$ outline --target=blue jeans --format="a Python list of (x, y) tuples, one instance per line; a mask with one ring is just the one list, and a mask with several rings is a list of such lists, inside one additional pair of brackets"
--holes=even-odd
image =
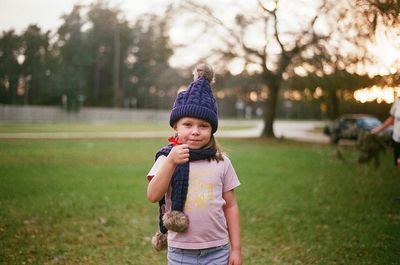
[(205, 249), (195, 250), (187, 249), (183, 249), (168, 247), (167, 255), (168, 259), (168, 265), (227, 265), (229, 257), (230, 250), (229, 249), (229, 244), (221, 246)]

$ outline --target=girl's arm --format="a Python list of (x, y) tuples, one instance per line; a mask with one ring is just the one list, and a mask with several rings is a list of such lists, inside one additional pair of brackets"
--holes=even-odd
[(223, 193), (223, 197), (227, 204), (224, 207), (224, 211), (225, 217), (227, 221), (228, 229), (231, 245), (231, 251), (229, 259), (229, 265), (241, 265), (242, 263), (241, 247), (240, 232), (240, 226), (239, 209), (235, 197), (234, 190)]
[(177, 165), (185, 163), (189, 161), (189, 150), (188, 145), (184, 144), (174, 147), (166, 158), (161, 167), (156, 174), (148, 184), (147, 192), (147, 196), (148, 200), (154, 203), (157, 202), (164, 196), (168, 189), (172, 176)]

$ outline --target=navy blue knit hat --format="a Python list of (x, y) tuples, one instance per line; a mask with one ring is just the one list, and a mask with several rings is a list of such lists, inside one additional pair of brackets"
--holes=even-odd
[(211, 86), (208, 80), (203, 77), (201, 77), (191, 83), (187, 90), (183, 91), (178, 94), (170, 114), (170, 119), (169, 123), (171, 127), (181, 118), (186, 117), (192, 117), (201, 119), (207, 121), (211, 124), (212, 130), (212, 134), (216, 132), (218, 128), (218, 121), (216, 101), (212, 93)]

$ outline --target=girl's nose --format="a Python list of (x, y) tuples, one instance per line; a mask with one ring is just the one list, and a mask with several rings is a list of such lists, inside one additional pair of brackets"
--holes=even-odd
[(193, 135), (198, 135), (199, 133), (198, 127), (194, 126), (192, 132)]

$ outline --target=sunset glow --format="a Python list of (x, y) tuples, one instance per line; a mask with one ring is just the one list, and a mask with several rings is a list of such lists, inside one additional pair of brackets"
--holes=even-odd
[(354, 98), (358, 101), (362, 103), (377, 101), (378, 103), (382, 103), (382, 102), (390, 104), (394, 102), (395, 97), (395, 93), (399, 95), (400, 91), (400, 87), (383, 87), (383, 88), (376, 86), (372, 86), (374, 87), (368, 88), (360, 89), (354, 92)]

